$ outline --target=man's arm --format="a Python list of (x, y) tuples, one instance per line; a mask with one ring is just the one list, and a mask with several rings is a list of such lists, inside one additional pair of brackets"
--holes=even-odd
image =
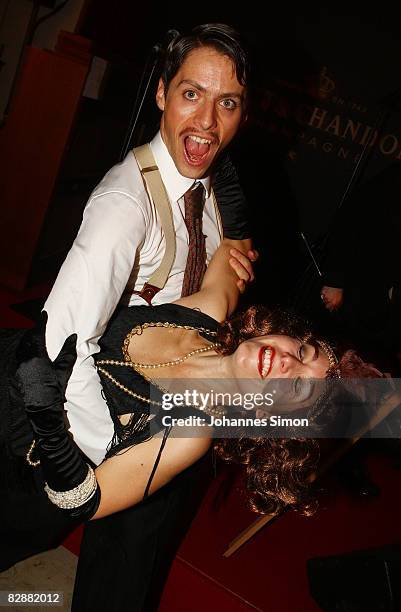
[(223, 241), (212, 258), (205, 273), (200, 290), (195, 294), (181, 298), (175, 302), (188, 308), (199, 309), (204, 313), (212, 317), (218, 321), (224, 321), (236, 308), (241, 290), (238, 282), (239, 274), (236, 267), (244, 269), (239, 261), (240, 256), (246, 258), (246, 254), (236, 250), (236, 257), (231, 256), (232, 249)]
[(137, 253), (145, 238), (146, 222), (144, 214), (139, 203), (127, 194), (111, 192), (94, 197), (85, 210), (82, 224), (74, 243), (62, 267), (47, 301), (44, 307), (48, 314), (48, 322), (46, 330), (46, 342), (50, 358), (54, 360), (67, 336), (77, 332), (77, 360), (67, 390), (67, 415), (75, 441), (80, 447), (95, 463), (99, 463), (103, 458), (114, 431), (108, 408), (101, 394), (101, 385), (91, 356), (99, 350), (97, 342), (120, 299), (132, 271)]

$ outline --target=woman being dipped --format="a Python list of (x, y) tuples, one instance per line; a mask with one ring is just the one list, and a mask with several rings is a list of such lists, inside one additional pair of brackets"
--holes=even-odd
[[(45, 356), (29, 360), (21, 365), (18, 376), (37, 445), (29, 455), (32, 462), (39, 460), (48, 498), (65, 515), (79, 521), (94, 519), (87, 526), (84, 541), (85, 563), (91, 564), (95, 558), (109, 577), (117, 549), (121, 548), (129, 570), (134, 565), (129, 555), (134, 554), (138, 537), (142, 538), (146, 523), (146, 495), (153, 494), (157, 504), (157, 495), (175, 478), (181, 478), (189, 466), (200, 461), (210, 447), (212, 435), (186, 438), (176, 437), (162, 424), (161, 391), (153, 382), (162, 373), (165, 378), (227, 378), (231, 380), (256, 377), (260, 380), (318, 378), (329, 376), (350, 376), (358, 367), (357, 376), (375, 376), (378, 372), (348, 353), (338, 362), (330, 347), (314, 338), (307, 327), (298, 320), (279, 312), (271, 313), (261, 308), (252, 307), (242, 315), (221, 324), (235, 308), (238, 300), (237, 275), (221, 274), (228, 252), (221, 246), (210, 263), (199, 292), (168, 305), (121, 308), (112, 319), (100, 343), (101, 349), (96, 362), (115, 428), (115, 434), (104, 462), (94, 471), (85, 461), (65, 428), (63, 408), (64, 392), (74, 360), (75, 337), (69, 337), (54, 364)], [(246, 463), (249, 477), (251, 503), (256, 510), (264, 512), (279, 504), (290, 503), (307, 511), (306, 480), (317, 462), (316, 448), (313, 440), (261, 440), (224, 440), (218, 443), (219, 452), (229, 459)], [(165, 559), (167, 571), (179, 542), (190, 524), (178, 524), (180, 534)], [(128, 517), (141, 513), (142, 528)], [(141, 553), (140, 563), (147, 564)], [(88, 593), (88, 603), (94, 594)]]
[[(221, 247), (212, 259), (199, 292), (170, 304), (151, 307), (129, 307), (118, 309), (101, 341), (101, 352), (97, 355), (96, 362), (115, 427), (115, 435), (104, 462), (96, 470), (96, 479), (90, 478), (91, 470), (83, 466), (79, 453), (70, 440), (68, 456), (76, 455), (86, 479), (96, 483), (88, 512), (83, 512), (84, 518), (100, 518), (128, 507), (142, 500), (157, 458), (158, 463), (147, 493), (156, 491), (207, 451), (212, 437), (176, 438), (160, 426), (160, 432), (149, 439), (149, 424), (155, 432), (162, 413), (157, 399), (162, 391), (151, 382), (162, 378), (247, 379), (277, 379), (322, 378), (342, 375), (378, 376), (377, 370), (366, 365), (348, 351), (339, 362), (328, 344), (314, 337), (302, 321), (286, 313), (272, 312), (260, 307), (252, 307), (242, 315), (222, 324), (237, 305), (238, 292), (236, 273), (221, 275), (228, 249)], [(32, 384), (31, 369), (24, 363), (19, 372), (31, 421), (35, 430), (37, 420), (45, 429), (46, 410), (31, 405), (41, 403), (42, 399), (34, 397), (36, 382)], [(38, 373), (38, 366), (57, 372), (43, 357), (43, 363), (35, 362), (34, 368)], [(38, 453), (47, 466), (46, 450), (38, 439)], [(62, 415), (62, 396), (58, 400), (58, 408)], [(57, 501), (57, 494), (53, 494), (53, 501)], [(164, 452), (159, 453), (162, 443)], [(49, 467), (50, 473), (57, 470)]]

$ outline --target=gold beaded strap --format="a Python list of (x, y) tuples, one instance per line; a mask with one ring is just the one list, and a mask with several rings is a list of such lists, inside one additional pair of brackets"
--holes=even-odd
[[(127, 362), (131, 362), (128, 351), (129, 345), (131, 340), (134, 335), (141, 335), (145, 329), (151, 327), (168, 328), (172, 329), (176, 328), (188, 330), (193, 331), (197, 331), (215, 337), (217, 334), (217, 332), (203, 327), (196, 327), (189, 325), (182, 325), (173, 323), (165, 322), (146, 322), (136, 326), (129, 332), (125, 338), (123, 343), (122, 350), (124, 357)], [(138, 367), (145, 367), (149, 364), (138, 364), (137, 368)], [(172, 362), (168, 362), (170, 366)]]

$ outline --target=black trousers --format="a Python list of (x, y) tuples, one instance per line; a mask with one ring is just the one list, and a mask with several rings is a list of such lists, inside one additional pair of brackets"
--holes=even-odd
[(208, 452), (203, 458), (178, 475), (169, 483), (138, 505), (105, 518), (89, 522), (85, 527), (77, 571), (72, 607), (72, 612), (99, 612), (104, 610), (108, 612), (150, 612), (157, 610), (164, 585), (176, 553), (195, 515), (212, 476), (212, 453)]

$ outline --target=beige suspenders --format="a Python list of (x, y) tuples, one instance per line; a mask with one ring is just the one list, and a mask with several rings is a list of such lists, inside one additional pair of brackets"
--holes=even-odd
[[(160, 265), (154, 272), (149, 279), (144, 285), (141, 291), (134, 291), (150, 304), (155, 294), (164, 287), (170, 273), (176, 254), (176, 248), (175, 231), (171, 206), (168, 196), (149, 144), (145, 144), (132, 150), (140, 169), (148, 195), (153, 202), (159, 216), (166, 243), (165, 251)], [(212, 191), (212, 197), (218, 222), (218, 228), (221, 240), (223, 235), (221, 218), (213, 190)]]

